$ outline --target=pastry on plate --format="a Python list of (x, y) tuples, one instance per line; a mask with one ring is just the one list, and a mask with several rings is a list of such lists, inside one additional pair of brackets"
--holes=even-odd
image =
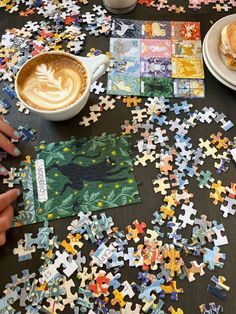
[(229, 24), (224, 27), (221, 32), (221, 36), (220, 49), (222, 57), (226, 65), (229, 69), (234, 70), (236, 71), (236, 21), (234, 22)]

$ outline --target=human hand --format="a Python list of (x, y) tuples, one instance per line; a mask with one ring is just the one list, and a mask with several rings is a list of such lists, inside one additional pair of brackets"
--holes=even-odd
[(15, 201), (20, 194), (20, 190), (18, 189), (10, 189), (12, 190), (6, 192), (2, 194), (0, 194), (0, 246), (4, 245), (6, 241), (6, 232), (9, 228), (10, 227), (14, 212), (13, 207), (11, 204)]
[[(0, 148), (1, 148), (8, 153), (13, 156), (18, 156), (20, 155), (20, 151), (10, 140), (10, 139), (14, 139), (18, 140), (20, 138), (20, 134), (13, 128), (12, 128), (7, 120), (1, 116), (0, 117)], [(7, 175), (8, 173), (7, 169), (3, 166), (0, 163), (0, 175)]]

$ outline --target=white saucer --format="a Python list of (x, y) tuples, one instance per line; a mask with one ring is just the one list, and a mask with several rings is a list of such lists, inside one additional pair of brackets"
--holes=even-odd
[(236, 14), (232, 14), (225, 17), (217, 21), (210, 29), (205, 37), (204, 42), (205, 40), (205, 52), (208, 58), (208, 60), (214, 69), (221, 77), (232, 85), (236, 86), (236, 71), (233, 71), (227, 68), (221, 56), (221, 54), (219, 48), (221, 36), (221, 32), (224, 26), (225, 26), (234, 21), (236, 21)]
[(204, 60), (207, 67), (213, 76), (219, 81), (223, 84), (231, 89), (236, 91), (236, 86), (231, 84), (218, 74), (212, 66), (209, 61), (208, 56), (206, 52), (206, 46), (207, 34), (203, 42), (203, 47), (202, 51)]

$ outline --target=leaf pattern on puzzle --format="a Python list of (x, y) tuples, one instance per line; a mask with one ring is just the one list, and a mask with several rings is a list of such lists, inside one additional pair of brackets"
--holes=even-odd
[(28, 168), (28, 175), (30, 192), (24, 191), (24, 199), (30, 203), (30, 210), (31, 214), (29, 218), (27, 211), (23, 211), (19, 216), (14, 218), (15, 224), (26, 224), (69, 216), (75, 215), (81, 210), (85, 212), (110, 208), (140, 202), (138, 194), (137, 183), (134, 177), (132, 159), (127, 135), (119, 137), (113, 134), (104, 135), (88, 139), (84, 138), (80, 139), (71, 139), (70, 141), (46, 144), (39, 145), (36, 149), (38, 153), (37, 157), (44, 160), (46, 173), (48, 199), (45, 203), (38, 200), (36, 178), (36, 174), (34, 168), (35, 161), (32, 162)]

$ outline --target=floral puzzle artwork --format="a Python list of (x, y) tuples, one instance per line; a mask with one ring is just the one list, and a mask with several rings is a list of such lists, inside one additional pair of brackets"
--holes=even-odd
[(133, 159), (131, 154), (127, 136), (119, 136), (112, 134), (103, 134), (98, 137), (77, 139), (73, 138), (69, 141), (46, 144), (42, 143), (35, 148), (37, 153), (37, 158), (31, 161), (30, 157), (26, 158), (24, 165), (20, 171), (20, 175), (24, 191), (24, 209), (20, 209), (17, 216), (15, 214), (13, 225), (16, 226), (69, 216), (77, 215), (79, 211), (87, 212), (91, 212), (140, 202), (137, 186), (133, 171)]
[(204, 73), (202, 55), (201, 35), (199, 22), (173, 21), (138, 21), (119, 19), (113, 19), (112, 36), (110, 40), (110, 52), (113, 58), (113, 62), (111, 70), (108, 75), (108, 93), (118, 95), (136, 95), (152, 97), (159, 96), (179, 98), (200, 98), (205, 96)]

